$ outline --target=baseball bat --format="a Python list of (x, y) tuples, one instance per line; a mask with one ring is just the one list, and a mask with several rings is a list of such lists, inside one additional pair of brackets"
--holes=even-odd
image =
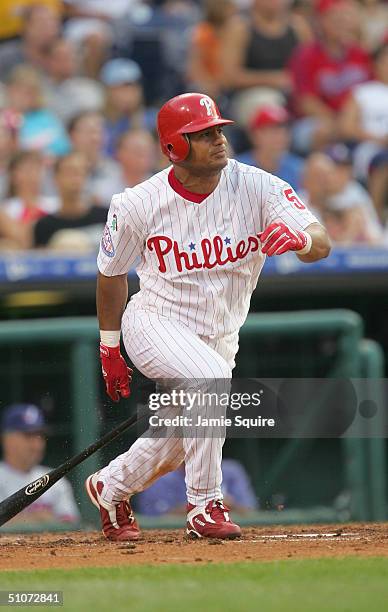
[(0, 527), (37, 499), (60, 479), (75, 467), (98, 450), (102, 448), (126, 430), (138, 422), (138, 416), (137, 414), (130, 417), (75, 456), (69, 459), (56, 468), (30, 483), (13, 494), (0, 503)]

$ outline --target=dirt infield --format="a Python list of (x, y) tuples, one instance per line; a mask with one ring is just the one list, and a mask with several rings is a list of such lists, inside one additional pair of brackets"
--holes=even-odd
[(254, 561), (266, 561), (293, 558), (307, 558), (353, 556), (388, 556), (388, 524), (360, 524), (354, 523), (345, 525), (324, 525), (281, 527), (282, 526), (245, 528), (241, 539), (232, 541), (208, 540), (190, 540), (186, 538), (183, 531), (145, 531), (141, 540), (135, 543), (117, 543), (107, 542), (98, 532), (75, 532), (63, 534), (7, 535), (0, 535), (0, 570), (90, 567), (141, 564), (190, 563)]

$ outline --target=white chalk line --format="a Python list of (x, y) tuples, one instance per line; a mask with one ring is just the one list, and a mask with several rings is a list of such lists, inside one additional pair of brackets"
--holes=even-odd
[(248, 541), (253, 542), (258, 542), (269, 539), (278, 540), (282, 539), (287, 540), (302, 538), (311, 539), (323, 539), (323, 538), (336, 540), (350, 539), (357, 540), (363, 538), (357, 532), (337, 533), (310, 533), (280, 534), (265, 534)]

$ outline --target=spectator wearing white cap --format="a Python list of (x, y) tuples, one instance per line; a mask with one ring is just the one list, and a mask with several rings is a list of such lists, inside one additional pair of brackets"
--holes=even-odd
[(248, 129), (248, 134), (253, 146), (251, 150), (241, 154), (237, 158), (240, 162), (258, 167), (277, 176), (288, 183), (296, 190), (300, 188), (301, 175), (303, 167), (303, 160), (289, 151), (290, 143), (289, 114), (282, 106), (262, 105), (252, 117)]
[(154, 129), (156, 117), (154, 110), (144, 108), (143, 101), (142, 71), (137, 63), (129, 59), (123, 58), (116, 58), (107, 62), (103, 67), (100, 74), (100, 79), (106, 88), (105, 123), (105, 151), (109, 156), (114, 156), (118, 138), (130, 128), (139, 128)]
[[(43, 413), (40, 408), (32, 404), (23, 403), (10, 405), (4, 411), (2, 417), (2, 437), (3, 459), (0, 463), (0, 501), (4, 500), (18, 490), (52, 469), (41, 464), (46, 448), (46, 441), (47, 427)], [(14, 523), (30, 527), (34, 525), (42, 527), (46, 524), (59, 523), (78, 524), (80, 517), (71, 487), (67, 479), (61, 479), (37, 500), (16, 516), (7, 524)]]

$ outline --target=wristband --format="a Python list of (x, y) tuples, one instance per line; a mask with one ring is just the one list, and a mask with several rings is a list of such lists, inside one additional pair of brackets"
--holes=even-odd
[(120, 343), (120, 334), (121, 334), (120, 330), (116, 331), (112, 331), (100, 330), (100, 339), (102, 344), (110, 348), (114, 348), (118, 346)]
[(305, 236), (307, 241), (305, 246), (301, 249), (295, 252), (299, 255), (305, 255), (309, 253), (312, 247), (312, 239), (311, 235), (307, 232), (303, 232), (303, 233)]

